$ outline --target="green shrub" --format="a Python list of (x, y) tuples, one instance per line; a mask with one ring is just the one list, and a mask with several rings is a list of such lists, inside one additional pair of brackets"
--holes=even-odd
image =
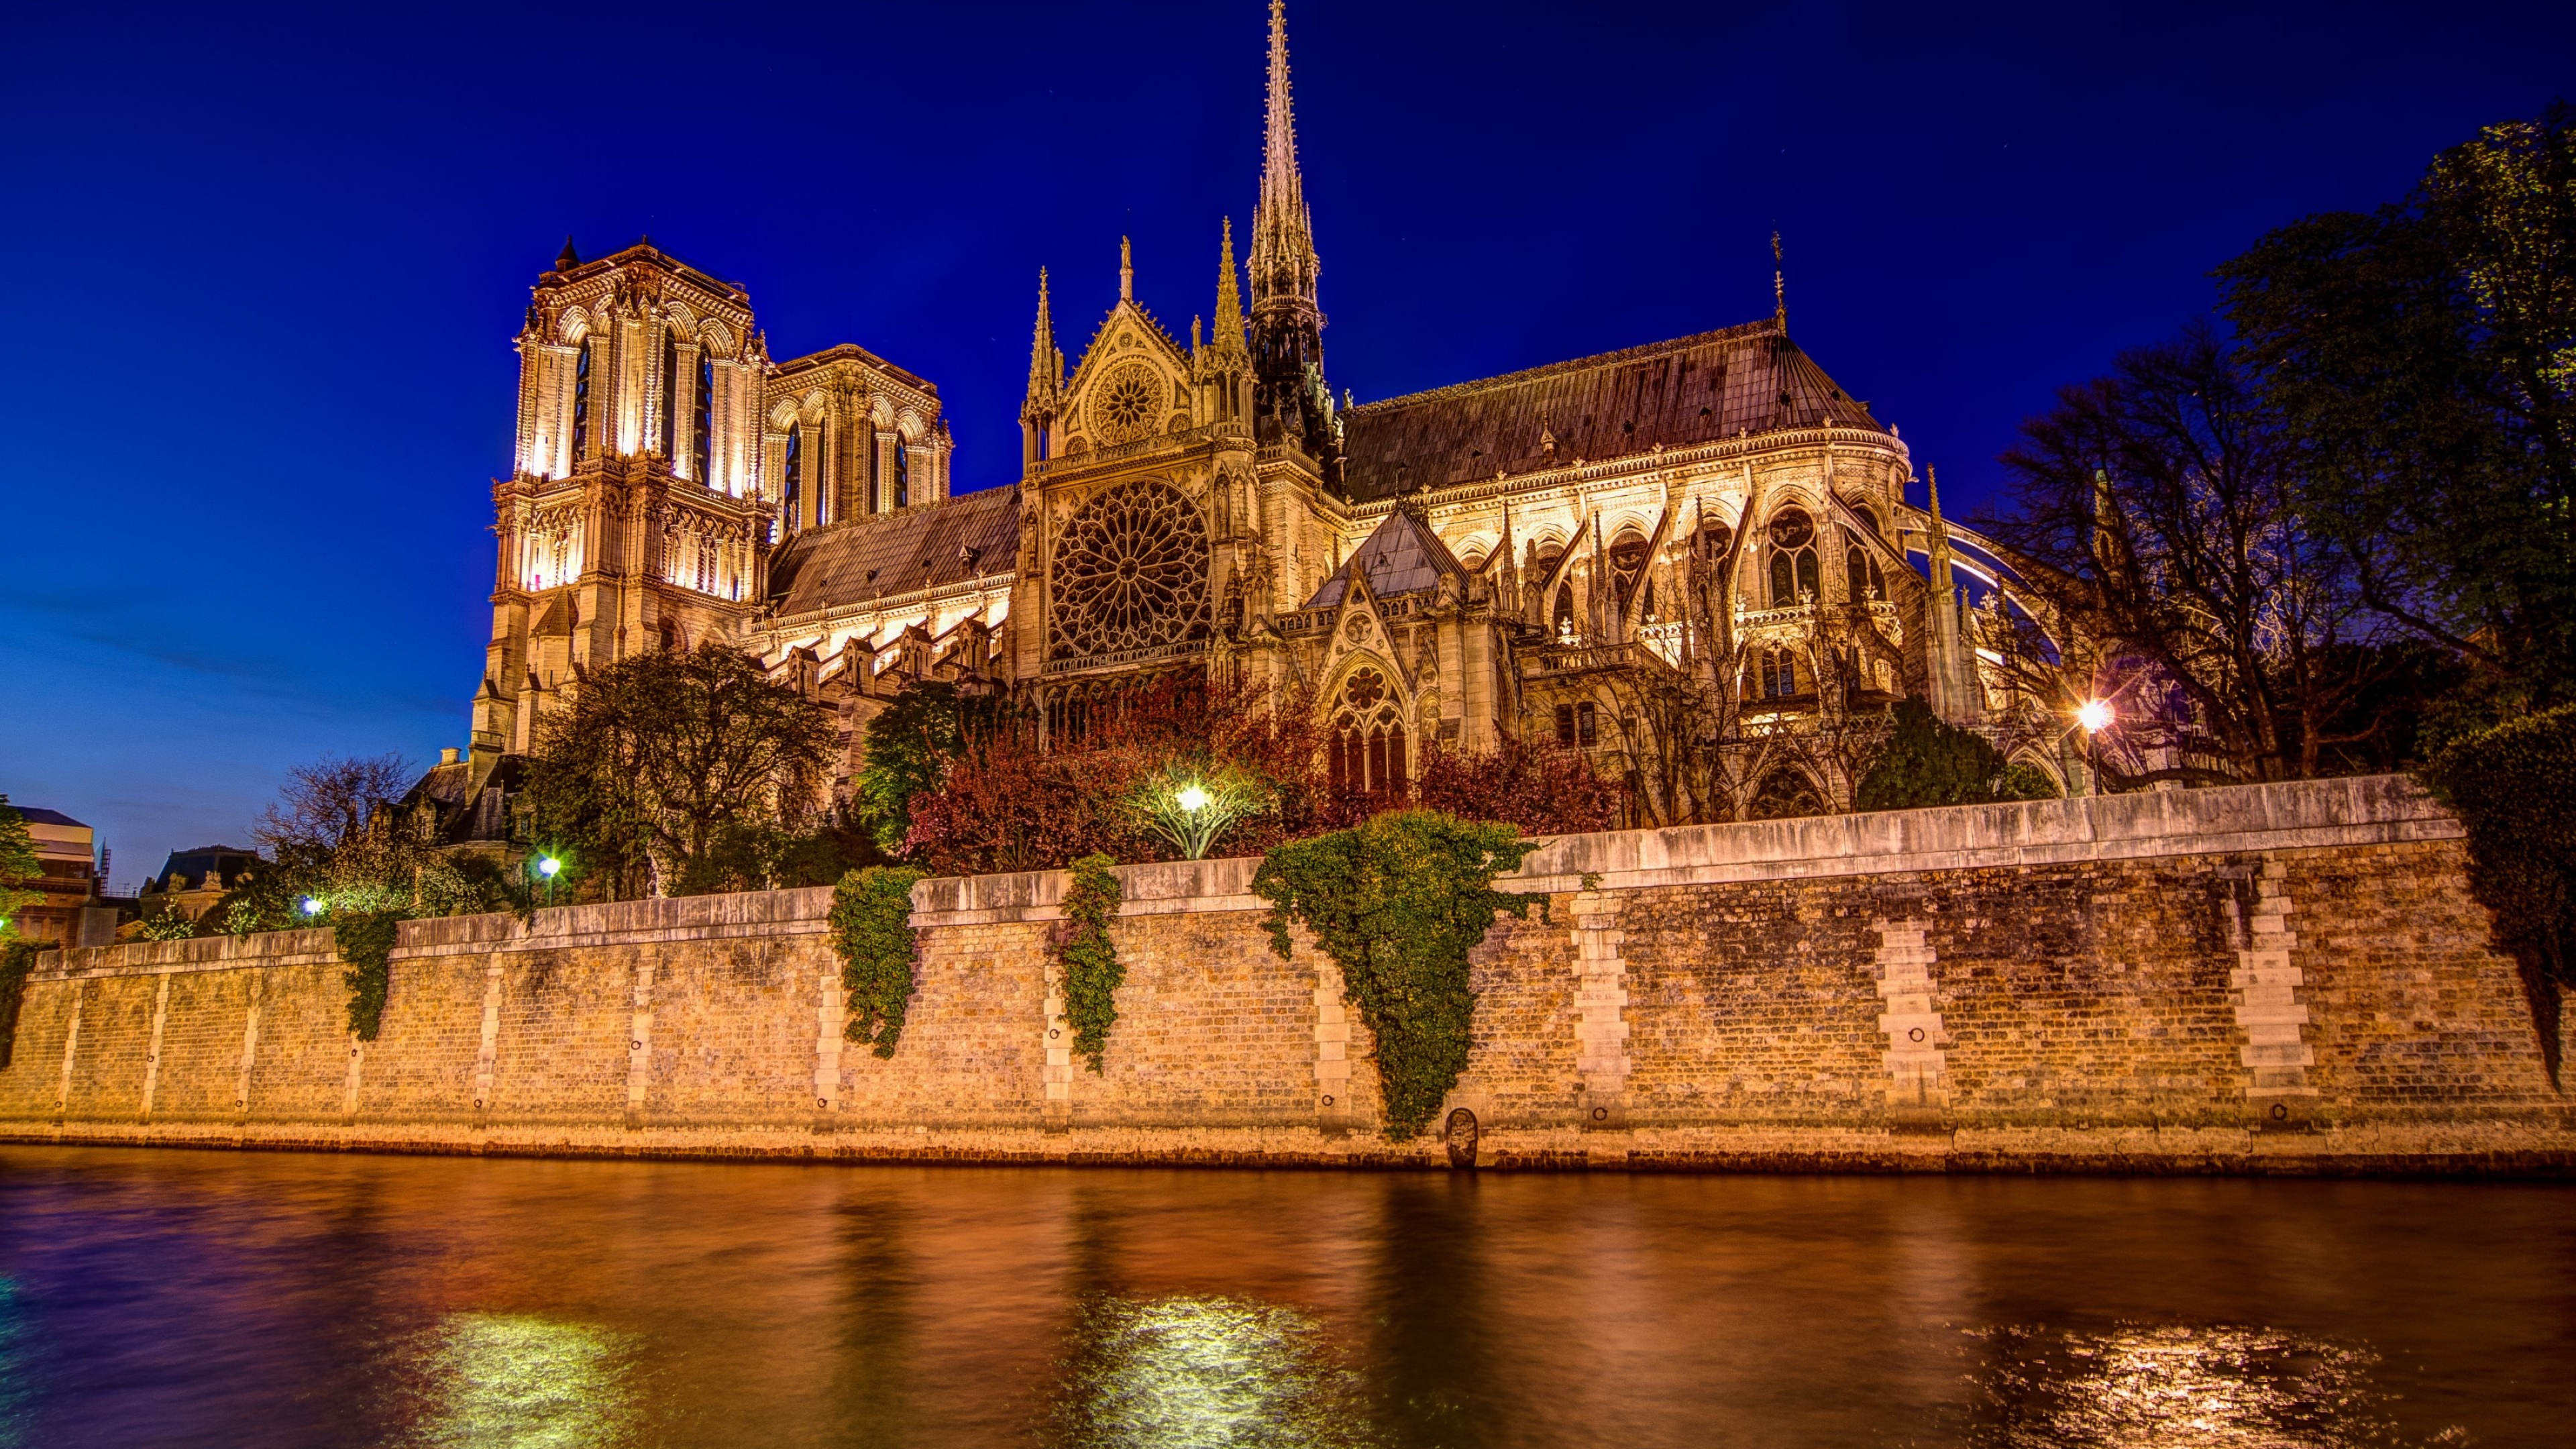
[(1342, 970), (1344, 1000), (1358, 1007), (1376, 1042), (1376, 1060), (1390, 1138), (1410, 1139), (1428, 1123), (1466, 1066), (1475, 1000), (1467, 959), (1501, 911), (1524, 917), (1534, 902), (1546, 917), (1546, 898), (1494, 890), (1491, 881), (1518, 866), (1537, 847), (1508, 824), (1473, 824), (1438, 811), (1407, 810), (1379, 815), (1358, 827), (1272, 849), (1255, 875), (1254, 890), (1273, 903), (1266, 923), (1279, 956), (1291, 955), (1290, 923), (1303, 922)]
[(1114, 993), (1126, 975), (1107, 930), (1120, 908), (1123, 894), (1111, 857), (1095, 852), (1070, 862), (1071, 879), (1063, 904), (1068, 929), (1059, 950), (1068, 1023), (1074, 1027), (1073, 1052), (1085, 1057), (1094, 1073), (1102, 1072), (1107, 1036), (1117, 1017)]
[(10, 1066), (14, 1051), (14, 1038), (26, 981), (42, 948), (41, 943), (18, 937), (13, 932), (0, 936), (0, 1070)]
[(2559, 992), (2576, 980), (2576, 706), (2561, 706), (2458, 738), (2438, 754), (2420, 777), (2437, 798), (2459, 815), (2467, 831), (2470, 890), (2492, 916), (2496, 937), (2519, 961), (2551, 1074), (2557, 1075)]
[(1982, 735), (1941, 722), (1921, 700), (1908, 698), (1894, 705), (1894, 730), (1856, 790), (1855, 808), (1865, 812), (2054, 797), (2059, 792), (2043, 773), (2029, 765), (2011, 765)]
[(912, 868), (875, 866), (846, 872), (837, 884), (829, 917), (830, 942), (843, 963), (842, 979), (849, 1016), (844, 1033), (849, 1041), (871, 1045), (879, 1058), (893, 1057), (916, 986), (918, 934), (910, 925), (913, 887), (925, 874)]
[(331, 921), (338, 955), (347, 967), (342, 976), (349, 993), (348, 1018), (351, 1031), (363, 1042), (377, 1039), (389, 991), (390, 977), (389, 959), (400, 923), (408, 915), (400, 911), (375, 911), (336, 916)]

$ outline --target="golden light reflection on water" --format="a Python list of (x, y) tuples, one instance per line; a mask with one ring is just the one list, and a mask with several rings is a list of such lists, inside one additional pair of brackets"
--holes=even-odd
[[(1987, 1404), (2000, 1421), (1974, 1442), (2017, 1449), (2341, 1449), (2401, 1444), (2371, 1373), (2378, 1355), (2363, 1349), (2257, 1327), (2127, 1326), (2102, 1334), (2056, 1334), (2026, 1327), (1983, 1334), (1996, 1360), (1986, 1380)], [(2430, 1444), (2467, 1443), (2448, 1430)]]
[(1269, 1446), (1358, 1446), (1379, 1442), (1368, 1427), (1358, 1377), (1331, 1357), (1316, 1320), (1287, 1307), (1221, 1297), (1173, 1296), (1142, 1302), (1113, 1296), (1094, 1303), (1082, 1316), (1060, 1421), (1063, 1443), (1090, 1449), (1265, 1449)]
[(635, 1428), (628, 1339), (595, 1327), (528, 1316), (470, 1312), (448, 1315), (429, 1336), (424, 1357), (423, 1413), (412, 1443), (445, 1449), (565, 1449), (626, 1443)]

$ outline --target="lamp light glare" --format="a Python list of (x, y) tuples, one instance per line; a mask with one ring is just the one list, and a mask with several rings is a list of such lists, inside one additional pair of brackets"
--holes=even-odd
[(302, 913), (308, 916), (317, 916), (323, 909), (323, 903), (316, 897), (308, 895), (301, 898), (298, 904)]
[(556, 858), (549, 856), (540, 859), (537, 864), (537, 869), (540, 875), (550, 879), (558, 873), (561, 867), (561, 862)]
[(1211, 801), (1211, 796), (1199, 785), (1194, 783), (1185, 787), (1178, 793), (1176, 800), (1183, 810), (1193, 813), (1205, 808)]
[(2077, 723), (2089, 734), (2097, 734), (2111, 726), (2115, 716), (2109, 701), (2093, 699), (2080, 704), (2076, 712)]

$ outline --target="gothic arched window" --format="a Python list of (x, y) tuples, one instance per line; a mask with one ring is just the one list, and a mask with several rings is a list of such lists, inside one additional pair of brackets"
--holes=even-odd
[(1570, 583), (1560, 587), (1556, 592), (1552, 611), (1551, 624), (1556, 637), (1561, 640), (1571, 640), (1577, 637), (1577, 630), (1572, 587)]
[(817, 460), (813, 511), (815, 525), (820, 526), (832, 521), (833, 486), (825, 462), (829, 457), (828, 440), (829, 424), (826, 420), (815, 425)]
[(1798, 673), (1793, 650), (1784, 649), (1758, 650), (1761, 697), (1768, 699), (1784, 699), (1798, 694)]
[(1408, 778), (1406, 733), (1399, 708), (1390, 695), (1385, 678), (1376, 668), (1363, 666), (1353, 671), (1343, 686), (1328, 739), (1329, 778), (1335, 793), (1374, 795), (1403, 792)]
[(783, 469), (782, 510), (785, 529), (792, 532), (800, 526), (799, 514), (803, 474), (802, 428), (791, 422), (786, 435)]
[(580, 344), (575, 371), (572, 428), (572, 457), (577, 461), (588, 456), (590, 396), (590, 382), (593, 350), (591, 341), (586, 339)]
[(712, 395), (714, 384), (711, 356), (702, 350), (698, 362), (691, 433), (692, 478), (712, 487), (711, 451), (712, 431)]
[(1772, 607), (1784, 607), (1799, 602), (1802, 596), (1812, 597), (1819, 592), (1814, 525), (1805, 510), (1789, 506), (1774, 515), (1770, 524), (1770, 539), (1773, 549), (1769, 569)]
[(892, 508), (900, 509), (909, 505), (909, 477), (908, 458), (909, 450), (907, 442), (898, 435), (894, 450), (894, 462), (892, 490)]
[(675, 456), (676, 401), (679, 373), (676, 334), (667, 327), (663, 333), (661, 363), (660, 450), (666, 460)]
[(1860, 538), (1845, 529), (1846, 547), (1845, 565), (1847, 586), (1852, 602), (1883, 600), (1886, 596), (1885, 582), (1880, 567), (1864, 546)]

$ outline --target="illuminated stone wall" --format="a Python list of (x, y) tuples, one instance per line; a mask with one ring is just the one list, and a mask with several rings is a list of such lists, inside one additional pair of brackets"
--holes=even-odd
[[(2565, 1097), (2550, 1081), (2519, 973), (2487, 948), (2485, 916), (2464, 894), (2457, 826), (2393, 778), (1561, 838), (1512, 883), (1549, 896), (1549, 920), (1501, 921), (1473, 960), (1480, 1015), (1471, 1066), (1449, 1105), (1474, 1113), (1487, 1165), (2359, 1171), (2576, 1168)], [(1129, 972), (1102, 1072), (1073, 1059), (1050, 955), (1064, 877), (1040, 874), (923, 882), (921, 988), (891, 1061), (845, 1042), (825, 889), (635, 903), (405, 925), (380, 1039), (355, 1043), (327, 931), (127, 946), (49, 956), (29, 985), (12, 1065), (0, 1074), (0, 1137), (459, 1151), (942, 1159), (1447, 1164), (1445, 1143), (1383, 1138), (1366, 1030), (1342, 1008), (1331, 964), (1305, 945), (1284, 963), (1268, 948), (1249, 860), (1129, 867), (1116, 939)]]

